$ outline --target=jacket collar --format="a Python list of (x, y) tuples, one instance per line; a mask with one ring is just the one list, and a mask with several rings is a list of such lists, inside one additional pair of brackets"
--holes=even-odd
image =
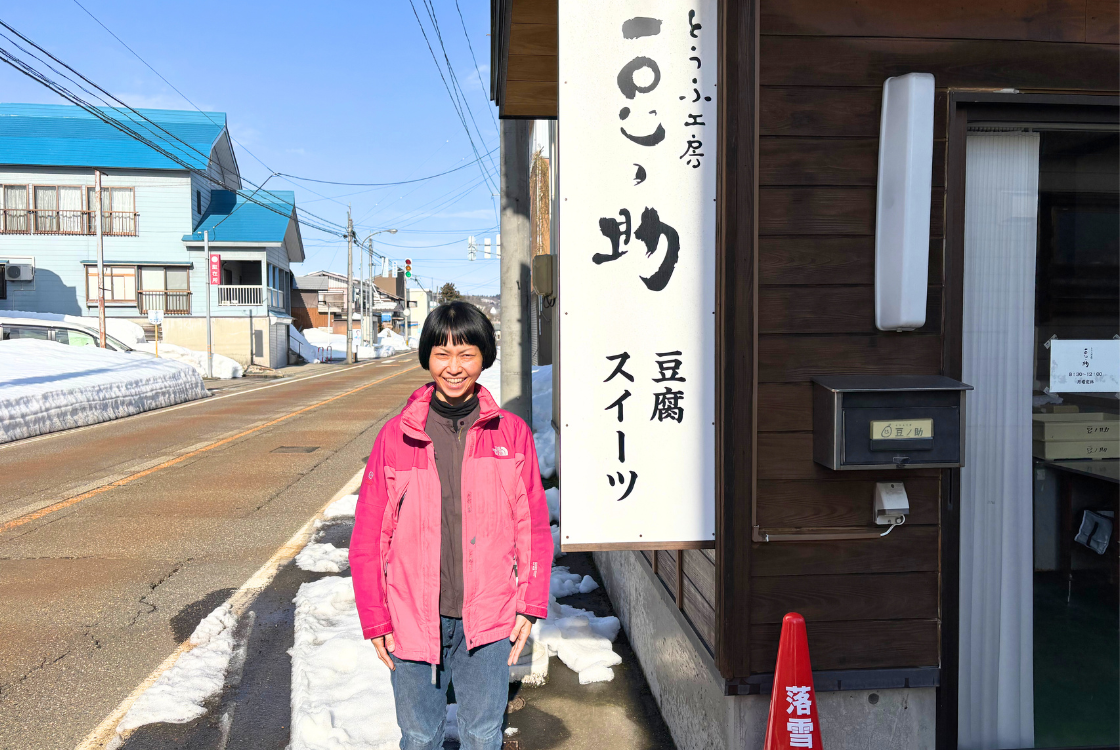
[[(401, 424), (404, 432), (417, 440), (430, 441), (425, 429), (430, 407), (430, 403), (435, 393), (435, 383), (428, 383), (417, 389), (409, 398), (401, 415)], [(480, 412), (476, 424), (483, 424), (495, 418), (500, 417), (501, 412), (500, 408), (488, 390), (484, 387), (476, 383), (474, 389), (479, 401)]]

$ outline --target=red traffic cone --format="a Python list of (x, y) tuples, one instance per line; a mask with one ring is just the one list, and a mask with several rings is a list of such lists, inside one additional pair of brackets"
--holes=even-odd
[(787, 750), (793, 748), (811, 748), (820, 750), (822, 743), (804, 618), (799, 613), (788, 613), (784, 616), (774, 677), (764, 750)]

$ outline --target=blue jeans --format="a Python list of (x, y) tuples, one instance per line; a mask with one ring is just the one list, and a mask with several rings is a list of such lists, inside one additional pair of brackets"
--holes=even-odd
[(447, 705), (447, 686), (453, 682), (458, 707), (457, 720), (462, 750), (500, 750), (503, 738), (502, 726), (508, 698), (509, 680), (508, 658), (511, 652), (511, 642), (506, 638), (468, 651), (462, 619), (441, 617), (442, 656), (434, 674), (430, 663), (392, 658), (396, 668), (391, 674), (398, 724), (402, 733), (400, 750), (440, 750), (443, 745)]

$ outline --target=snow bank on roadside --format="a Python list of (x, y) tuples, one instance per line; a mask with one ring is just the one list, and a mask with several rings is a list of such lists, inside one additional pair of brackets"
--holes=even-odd
[(356, 608), (352, 583), (349, 577), (330, 576), (302, 585), (295, 599), (295, 641), (290, 653), (292, 657), (291, 709), (292, 713), (290, 750), (395, 750), (401, 736), (397, 723), (389, 670), (380, 662), (372, 645), (364, 639)]
[[(206, 353), (171, 344), (160, 342), (158, 348), (158, 356), (162, 359), (167, 359), (182, 362), (193, 367), (202, 377), (206, 377)], [(243, 370), (241, 365), (231, 358), (214, 353), (212, 364), (213, 377), (223, 379), (242, 378)], [(138, 342), (130, 345), (137, 350), (156, 354), (157, 348), (155, 342)]]
[(336, 548), (333, 544), (312, 542), (305, 546), (295, 558), (296, 566), (303, 570), (315, 572), (340, 573), (349, 568), (348, 549), (344, 548)]
[(234, 632), (237, 621), (228, 604), (217, 608), (199, 623), (189, 640), (193, 647), (179, 656), (174, 665), (160, 676), (135, 702), (118, 725), (116, 731), (120, 734), (150, 723), (186, 723), (203, 715), (206, 711), (203, 703), (222, 689), (234, 648)]
[[(346, 335), (330, 333), (314, 328), (304, 329), (301, 338), (306, 342), (308, 346), (315, 350), (312, 354), (316, 361), (331, 361), (346, 360)], [(372, 346), (359, 345), (361, 331), (355, 330), (352, 341), (357, 361), (361, 361), (382, 358), (392, 356), (403, 348), (386, 343), (382, 343)], [(307, 360), (307, 354), (300, 352)]]
[(194, 369), (181, 363), (132, 353), (65, 345), (47, 341), (20, 339), (0, 343), (0, 443), (111, 420), (208, 396), (201, 378)]

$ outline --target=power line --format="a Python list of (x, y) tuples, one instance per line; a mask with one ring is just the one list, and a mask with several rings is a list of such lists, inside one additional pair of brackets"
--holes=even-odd
[[(478, 62), (473, 49), (462, 12), (458, 0), (455, 0), (455, 6), (460, 18), (462, 29), (468, 45), (474, 65), (476, 74), (478, 78), (483, 94), (485, 97), (486, 87), (481, 78)], [(489, 102), (487, 99), (487, 111), (490, 112), (492, 120), (497, 128), (497, 121), (492, 110), (489, 106)]]
[[(415, 7), (413, 0), (409, 0), (412, 9), (434, 63), (436, 64), (437, 70), (465, 132), (477, 159), (481, 157), (461, 109), (449, 85), (429, 40), (426, 31)], [(488, 183), (492, 190), (497, 190), (492, 183)], [(482, 169), (484, 176), (486, 176), (486, 170)]]
[[(3, 61), (20, 72), (43, 85), (117, 130), (141, 142), (192, 173), (224, 189), (228, 186), (187, 162), (184, 157), (168, 149), (173, 145), (144, 125), (128, 116), (129, 112), (208, 161), (209, 156), (149, 119), (6, 23), (0, 20), (0, 25), (26, 42), (120, 105), (120, 108), (111, 107), (105, 98), (92, 91), (10, 37), (0, 32), (1, 36), (25, 54), (45, 64), (57, 74), (75, 84), (85, 92), (107, 105), (105, 109), (125, 116), (130, 124), (141, 127), (151, 136), (163, 141), (162, 145), (131, 128), (124, 121), (111, 117), (100, 108), (85, 100), (8, 50), (0, 48)], [(341, 225), (306, 211), (301, 212), (315, 218), (319, 224), (300, 218), (298, 209), (285, 201), (279, 201), (296, 213), (296, 220), (308, 227), (331, 234), (337, 234), (344, 229)], [(270, 204), (256, 200), (255, 195), (245, 199), (283, 216), (291, 216)], [(243, 180), (252, 186), (252, 181)]]
[[(482, 157), (475, 160), (446, 171), (425, 177), (394, 182), (378, 183), (366, 183), (331, 181), (296, 176), (285, 173), (277, 173), (278, 176), (285, 177), (297, 180), (322, 184), (327, 184), (343, 186), (368, 187), (389, 187), (423, 182), (453, 173), (469, 167), (480, 161)], [(497, 147), (482, 156), (488, 156), (498, 150)]]

